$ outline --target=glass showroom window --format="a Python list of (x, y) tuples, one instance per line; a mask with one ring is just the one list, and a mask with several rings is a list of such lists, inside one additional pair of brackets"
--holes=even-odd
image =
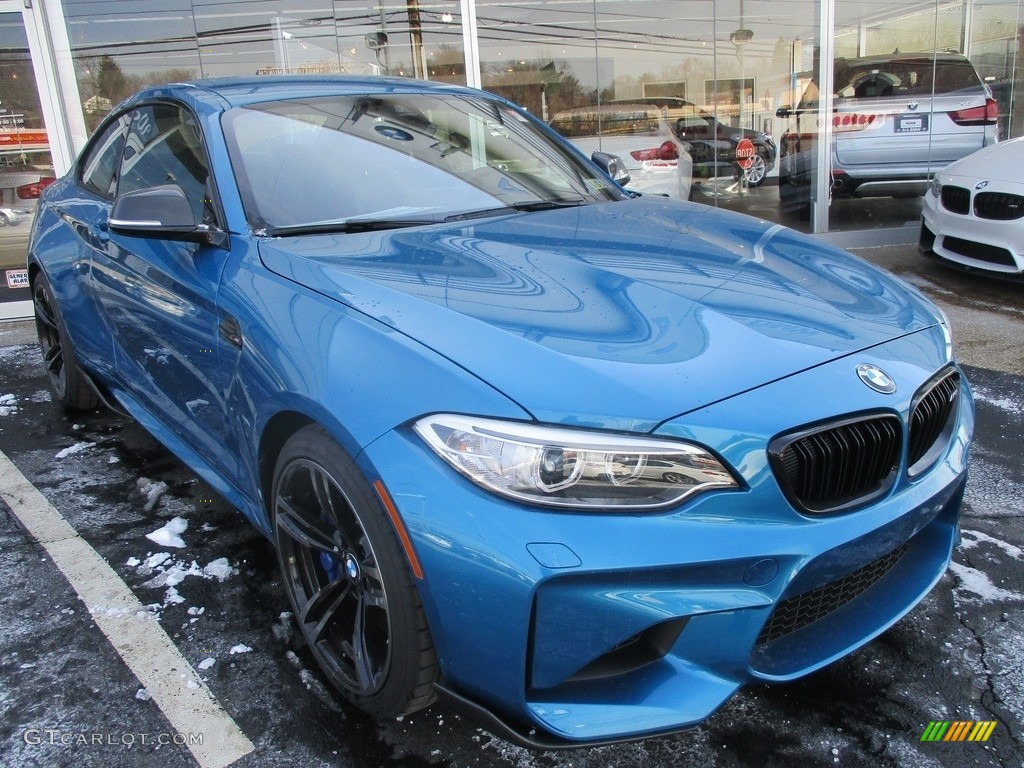
[(922, 7), (900, 6), (866, 16), (863, 3), (837, 0), (832, 125), (830, 230), (915, 226), (920, 218), (922, 198), (930, 178), (944, 166), (1012, 134), (1014, 130), (1012, 84), (1017, 51), (1016, 26), (1019, 2), (949, 1)]
[(412, 77), (462, 84), (466, 83), (459, 4), (453, 0), (428, 4), (413, 0), (384, 0), (376, 4), (298, 0), (276, 3), (206, 2), (202, 0), (162, 0), (158, 2), (65, 0), (64, 7), (84, 111), (90, 129), (94, 128), (115, 103), (145, 85), (204, 77), (336, 73)]
[(785, 127), (776, 116), (777, 108), (793, 102), (801, 72), (813, 68), (820, 6), (817, 0), (721, 0), (711, 3), (688, 0), (655, 0), (643, 3), (617, 0), (585, 6), (570, 2), (546, 2), (543, 6), (492, 3), (482, 0), (477, 4), (484, 87), (514, 100), (549, 123), (586, 153), (610, 152), (623, 158), (631, 175), (631, 189), (725, 206), (778, 220), (779, 135)]
[(234, 75), (335, 72), (412, 77), (462, 84), (476, 81), (475, 67), (468, 78), (465, 62), (479, 60), (482, 86), (518, 103), (570, 139), (586, 154), (603, 150), (623, 157), (636, 190), (740, 210), (808, 231), (912, 227), (920, 214), (920, 192), (935, 170), (987, 142), (1024, 134), (1024, 102), (1017, 68), (1022, 0), (959, 0), (883, 6), (861, 0), (735, 0), (545, 0), (474, 0), (478, 50), (466, 50), (459, 0), (286, 0), (274, 3), (197, 0), (63, 0), (86, 124), (91, 130), (119, 99), (143, 85), (167, 80)]

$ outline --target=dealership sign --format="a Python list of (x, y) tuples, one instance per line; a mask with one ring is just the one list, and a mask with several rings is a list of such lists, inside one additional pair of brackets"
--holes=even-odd
[(49, 150), (47, 131), (40, 129), (15, 129), (13, 130), (0, 130), (0, 151), (9, 150), (15, 148), (22, 150)]

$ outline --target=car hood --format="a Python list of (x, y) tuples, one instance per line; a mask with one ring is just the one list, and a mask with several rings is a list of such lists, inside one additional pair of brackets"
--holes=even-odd
[(937, 313), (917, 291), (858, 259), (781, 226), (706, 206), (644, 198), (572, 208), (381, 232), (277, 238), (260, 241), (261, 258), (269, 270), (352, 307), (440, 353), (519, 404), (539, 420), (646, 432), (665, 420), (772, 381), (935, 324)]
[(972, 177), (972, 179), (1009, 182), (1017, 186), (1021, 184), (1021, 165), (1024, 160), (1024, 137), (987, 146), (948, 166), (941, 172), (941, 176), (951, 175)]

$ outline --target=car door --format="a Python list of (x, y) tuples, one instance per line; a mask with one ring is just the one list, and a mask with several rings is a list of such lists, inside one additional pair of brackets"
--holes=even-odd
[(119, 115), (108, 120), (91, 138), (76, 166), (74, 194), (62, 194), (52, 205), (73, 238), (55, 228), (44, 237), (48, 251), (47, 278), (64, 313), (82, 320), (69, 329), (79, 356), (88, 361), (93, 372), (105, 378), (112, 376), (115, 370), (110, 353), (110, 336), (101, 310), (93, 293), (88, 288), (92, 283), (92, 252), (96, 245), (92, 224), (100, 215), (101, 211), (109, 210), (115, 193), (117, 173), (131, 119), (130, 115)]
[[(227, 252), (220, 247), (153, 237), (139, 237), (113, 231), (109, 226), (110, 206), (102, 208), (92, 226), (94, 288), (112, 336), (117, 377), (127, 391), (150, 414), (215, 465), (225, 469), (228, 429), (224, 395), (227, 377), (220, 352), (222, 319), (217, 307), (218, 287)], [(121, 159), (117, 195), (174, 183), (184, 191), (198, 222), (216, 223), (208, 182), (208, 165), (196, 121), (182, 105), (157, 103), (135, 108)]]

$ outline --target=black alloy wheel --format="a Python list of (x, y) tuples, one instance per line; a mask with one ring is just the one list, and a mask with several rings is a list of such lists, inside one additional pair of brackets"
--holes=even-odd
[(437, 663), (425, 616), (406, 556), (380, 501), (353, 462), (321, 428), (312, 425), (299, 431), (287, 442), (277, 462), (272, 492), (275, 534), (284, 582), (297, 622), (308, 645), (328, 680), (354, 705), (376, 717), (393, 717), (423, 708), (434, 700), (433, 684), (437, 679)]
[(44, 365), (50, 383), (59, 404), (67, 410), (85, 410), (95, 408), (100, 400), (78, 367), (76, 354), (50, 287), (44, 275), (40, 271), (33, 280), (32, 289), (35, 323)]

